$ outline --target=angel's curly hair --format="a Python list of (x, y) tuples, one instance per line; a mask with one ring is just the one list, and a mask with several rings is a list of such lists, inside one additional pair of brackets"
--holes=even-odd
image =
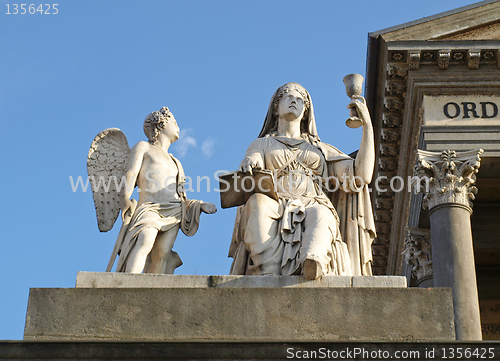
[(165, 124), (169, 122), (173, 117), (172, 113), (169, 111), (168, 107), (162, 107), (159, 111), (155, 111), (149, 114), (145, 119), (143, 127), (145, 135), (148, 137), (149, 143), (153, 145), (157, 143), (157, 139), (160, 132), (165, 126)]

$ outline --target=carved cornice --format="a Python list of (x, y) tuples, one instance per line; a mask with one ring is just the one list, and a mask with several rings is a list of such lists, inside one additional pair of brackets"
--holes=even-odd
[(425, 193), (423, 200), (423, 207), (431, 210), (437, 206), (450, 203), (460, 205), (472, 210), (472, 200), (474, 200), (477, 189), (474, 185), (476, 177), (475, 174), (479, 171), (481, 156), (483, 149), (464, 152), (456, 152), (452, 150), (447, 150), (440, 152), (430, 152), (421, 150), (417, 150), (417, 161), (415, 167), (415, 174), (420, 180), (419, 184), (420, 190)]
[(467, 64), (468, 69), (478, 69), (480, 65), (494, 63), (500, 68), (500, 49), (496, 48), (479, 48), (469, 49), (465, 48), (445, 49), (435, 49), (416, 48), (418, 49), (398, 50), (389, 50), (389, 62), (394, 69), (387, 71), (391, 77), (397, 74), (400, 76), (406, 76), (405, 71), (412, 70), (419, 70), (422, 65), (428, 65), (435, 64), (441, 69), (445, 70), (449, 68), (450, 64)]
[(405, 240), (404, 249), (402, 253), (404, 260), (411, 268), (411, 274), (417, 281), (419, 283), (425, 280), (433, 277), (432, 257), (432, 251), (430, 234), (430, 230), (415, 228), (408, 228)]

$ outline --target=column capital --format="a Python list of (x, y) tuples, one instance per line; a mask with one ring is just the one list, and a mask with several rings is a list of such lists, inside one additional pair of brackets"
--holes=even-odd
[(424, 229), (412, 227), (408, 227), (405, 242), (405, 247), (402, 253), (406, 262), (411, 266), (412, 270), (411, 275), (417, 280), (417, 284), (425, 280), (433, 277), (432, 257), (431, 234), (429, 229)]
[(433, 152), (417, 150), (417, 160), (414, 171), (419, 180), (418, 185), (418, 191), (422, 191), (426, 194), (423, 199), (423, 207), (431, 210), (435, 207), (445, 204), (454, 204), (466, 207), (470, 210), (472, 209), (472, 200), (474, 200), (477, 189), (474, 185), (476, 178), (475, 174), (479, 171), (481, 157), (479, 156), (483, 153), (482, 149), (459, 152), (452, 150), (444, 150), (441, 152)]

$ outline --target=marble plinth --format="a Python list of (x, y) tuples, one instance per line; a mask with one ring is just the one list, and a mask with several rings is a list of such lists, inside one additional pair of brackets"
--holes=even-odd
[[(211, 286), (178, 286), (185, 277), (181, 276), (153, 277), (146, 275), (121, 275), (125, 281), (118, 287), (91, 285), (87, 288), (81, 287), (91, 274), (79, 274), (78, 288), (35, 288), (30, 290), (24, 338), (28, 340), (107, 340), (194, 341), (287, 341), (294, 342), (320, 340), (331, 341), (354, 340), (453, 340), (455, 336), (451, 290), (447, 288), (366, 287), (351, 278), (337, 280), (342, 286), (320, 286), (322, 282), (334, 284), (335, 280), (324, 277), (314, 287), (306, 286), (296, 278), (273, 281), (287, 285), (303, 285), (295, 287), (255, 287), (263, 278), (220, 276), (218, 283)], [(173, 278), (177, 280), (177, 287), (160, 287), (156, 280)], [(151, 280), (142, 287), (133, 286), (134, 278)], [(195, 276), (194, 280), (207, 282), (210, 276)], [(375, 279), (380, 277), (366, 277), (361, 280), (370, 285), (369, 278)], [(246, 283), (254, 286), (242, 287)]]

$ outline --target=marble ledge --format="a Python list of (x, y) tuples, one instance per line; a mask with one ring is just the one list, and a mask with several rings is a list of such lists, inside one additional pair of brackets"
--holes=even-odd
[(78, 272), (76, 283), (76, 288), (204, 288), (208, 287), (225, 288), (331, 288), (360, 287), (371, 288), (375, 287), (382, 288), (405, 288), (407, 285), (405, 276), (324, 276), (316, 280), (307, 280), (300, 276), (254, 276), (232, 275), (176, 275), (154, 274), (139, 274), (104, 272)]

